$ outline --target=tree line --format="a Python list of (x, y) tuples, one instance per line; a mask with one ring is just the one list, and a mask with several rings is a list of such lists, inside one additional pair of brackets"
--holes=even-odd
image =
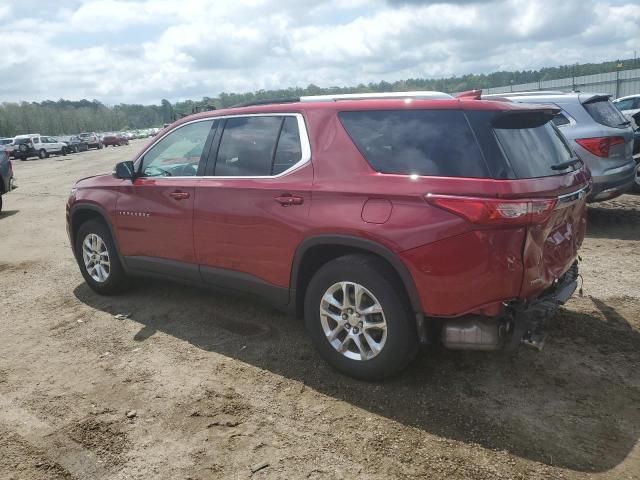
[(224, 108), (239, 104), (271, 99), (293, 98), (307, 95), (422, 90), (436, 90), (450, 93), (474, 89), (482, 89), (513, 84), (519, 84), (593, 74), (640, 67), (635, 59), (628, 59), (596, 63), (570, 65), (523, 71), (500, 71), (487, 74), (471, 74), (439, 79), (413, 78), (392, 82), (383, 81), (348, 87), (321, 87), (311, 84), (306, 87), (296, 87), (274, 90), (261, 90), (245, 93), (222, 93), (215, 97), (205, 97), (200, 100), (190, 100), (173, 103), (163, 99), (159, 105), (122, 104), (109, 107), (96, 100), (85, 100), (75, 101), (65, 100), (36, 102), (0, 103), (0, 137), (10, 137), (25, 133), (38, 133), (52, 135), (72, 134), (84, 131), (113, 131), (157, 127), (173, 122), (176, 118), (202, 108)]

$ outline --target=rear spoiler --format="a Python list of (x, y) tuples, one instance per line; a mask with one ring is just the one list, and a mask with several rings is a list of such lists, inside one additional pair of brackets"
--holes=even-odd
[(518, 106), (525, 106), (528, 108), (522, 108), (497, 111), (491, 122), (492, 125), (497, 128), (532, 128), (543, 125), (553, 119), (554, 116), (562, 110), (555, 105), (535, 104), (518, 104)]
[(481, 99), (482, 91), (481, 89), (475, 89), (473, 90), (465, 91), (457, 94), (456, 93), (455, 98), (459, 99), (470, 100), (479, 100)]
[[(591, 96), (585, 100), (584, 101), (580, 98), (581, 103), (583, 104), (587, 104), (591, 103), (610, 99), (612, 95), (606, 94), (596, 94), (592, 96)], [(581, 97), (586, 94), (582, 94), (579, 96)]]

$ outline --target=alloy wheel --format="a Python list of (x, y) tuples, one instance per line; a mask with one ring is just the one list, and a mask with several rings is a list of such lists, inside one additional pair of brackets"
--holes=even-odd
[(387, 324), (384, 312), (380, 303), (370, 291), (358, 283), (343, 281), (334, 284), (327, 289), (320, 302), (320, 320), (325, 336), (334, 349), (349, 359), (364, 361), (372, 359), (382, 351), (387, 339)]
[(94, 233), (90, 233), (85, 238), (82, 245), (82, 251), (84, 264), (87, 272), (92, 279), (99, 283), (104, 283), (109, 277), (111, 270), (111, 264), (108, 250), (105, 243), (101, 237)]

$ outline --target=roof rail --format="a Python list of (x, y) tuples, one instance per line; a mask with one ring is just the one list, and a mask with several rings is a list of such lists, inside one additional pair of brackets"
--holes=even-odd
[(273, 104), (296, 103), (301, 101), (301, 97), (285, 97), (287, 98), (273, 99), (264, 99), (232, 105), (230, 108), (235, 108), (253, 106), (268, 105)]
[(516, 92), (506, 92), (490, 94), (484, 94), (483, 97), (491, 97), (493, 96), (500, 97), (529, 96), (535, 96), (558, 95), (563, 95), (572, 92), (556, 91), (520, 91)]
[(300, 102), (327, 102), (347, 100), (391, 99), (453, 99), (451, 95), (442, 92), (434, 91), (410, 91), (406, 92), (382, 92), (364, 93), (342, 94), (335, 94), (311, 96), (304, 96), (300, 97)]

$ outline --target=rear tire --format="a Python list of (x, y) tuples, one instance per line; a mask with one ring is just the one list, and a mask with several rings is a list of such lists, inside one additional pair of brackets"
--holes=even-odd
[(44, 159), (48, 157), (46, 150), (42, 149), (38, 151), (38, 156), (40, 159)]
[[(311, 279), (306, 292), (304, 305), (306, 326), (312, 340), (322, 357), (335, 369), (351, 377), (369, 381), (380, 380), (399, 373), (415, 358), (418, 348), (417, 330), (405, 295), (402, 288), (395, 279), (395, 272), (382, 260), (370, 255), (354, 254), (338, 258), (322, 266)], [(345, 303), (345, 288), (348, 298)]]
[(636, 161), (635, 182), (631, 189), (631, 191), (636, 193), (640, 193), (640, 159), (636, 160)]
[(75, 246), (76, 258), (82, 274), (86, 282), (92, 290), (102, 295), (112, 295), (122, 292), (128, 285), (128, 279), (120, 261), (117, 250), (109, 229), (102, 221), (90, 220), (81, 225), (75, 240)]

